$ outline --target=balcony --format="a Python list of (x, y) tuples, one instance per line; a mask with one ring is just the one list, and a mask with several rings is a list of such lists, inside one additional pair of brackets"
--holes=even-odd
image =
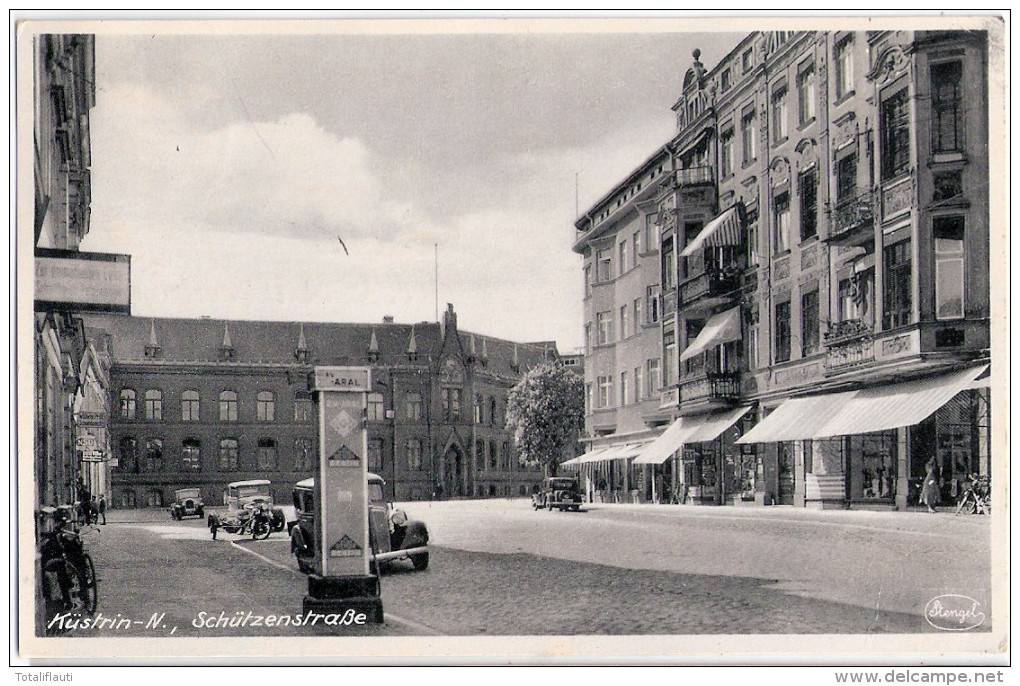
[(862, 365), (870, 364), (875, 361), (874, 329), (871, 323), (858, 319), (830, 323), (829, 330), (824, 337), (824, 344), (826, 348), (825, 375), (837, 374)]
[(832, 243), (845, 246), (866, 246), (874, 243), (874, 232), (875, 204), (873, 194), (869, 191), (856, 197), (849, 201), (837, 204), (832, 211), (830, 232), (827, 240)]
[(713, 168), (709, 167), (694, 167), (686, 169), (680, 169), (675, 171), (674, 179), (677, 187), (686, 187), (700, 185), (710, 185), (714, 183), (714, 177)]
[(682, 379), (680, 386), (680, 398), (683, 406), (710, 404), (727, 404), (740, 400), (741, 390), (740, 372), (709, 372), (693, 377)]
[(720, 304), (724, 304), (737, 294), (740, 289), (742, 270), (738, 263), (729, 263), (720, 268), (710, 267), (698, 274), (686, 280), (680, 287), (679, 303), (681, 308), (689, 307), (696, 303), (700, 307), (713, 307)]

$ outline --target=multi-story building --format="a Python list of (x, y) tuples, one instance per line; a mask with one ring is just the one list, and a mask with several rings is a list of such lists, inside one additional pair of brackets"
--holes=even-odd
[(315, 366), (370, 366), (372, 385), (367, 404), (368, 468), (385, 478), (390, 495), (405, 501), (438, 497), (509, 497), (529, 494), (542, 478), (538, 468), (520, 466), (505, 420), (507, 393), (530, 367), (558, 356), (554, 343), (519, 343), (458, 331), (456, 314), (450, 305), (441, 322), (360, 324), (149, 318), (114, 315), (87, 316), (90, 331), (112, 360), (110, 384), (117, 404), (110, 426), (116, 463), (112, 476), (115, 507), (165, 506), (176, 487), (200, 487), (206, 503), (220, 503), (227, 482), (260, 477), (273, 481), (275, 498), (288, 499), (292, 484), (313, 474), (317, 467), (317, 413), (307, 379)]
[[(663, 385), (657, 410), (675, 420), (666, 431), (655, 431), (661, 413), (645, 427), (660, 435), (632, 461), (644, 471), (636, 480), (648, 496), (661, 478), (689, 502), (903, 507), (916, 503), (916, 490), (930, 457), (938, 463), (946, 498), (952, 498), (971, 472), (989, 472), (988, 388), (977, 378), (990, 360), (987, 35), (983, 32), (761, 32), (750, 34), (710, 71), (695, 57), (676, 105), (677, 133), (668, 145), (671, 172), (648, 198), (656, 207), (661, 234), (659, 279), (641, 285), (662, 293), (661, 344)], [(604, 200), (576, 224), (579, 247), (598, 238), (588, 216), (601, 210)], [(588, 377), (600, 378), (610, 366), (596, 353), (585, 360)], [(602, 453), (612, 462), (627, 461), (627, 453)]]
[[(34, 311), (34, 378), (35, 384), (33, 477), (35, 482), (34, 507), (72, 503), (84, 492), (105, 493), (109, 484), (105, 461), (109, 440), (105, 429), (109, 413), (107, 386), (109, 362), (90, 345), (76, 307), (36, 299)], [(34, 188), (33, 247), (48, 254), (75, 255), (89, 228), (91, 199), (90, 184), (91, 149), (88, 120), (95, 101), (94, 36), (73, 34), (47, 34), (33, 37), (33, 182)]]

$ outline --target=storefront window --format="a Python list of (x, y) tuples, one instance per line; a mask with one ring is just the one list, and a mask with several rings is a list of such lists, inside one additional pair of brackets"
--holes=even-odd
[(851, 498), (862, 500), (882, 500), (894, 498), (896, 494), (897, 460), (897, 435), (894, 431), (857, 435), (850, 437), (851, 489)]

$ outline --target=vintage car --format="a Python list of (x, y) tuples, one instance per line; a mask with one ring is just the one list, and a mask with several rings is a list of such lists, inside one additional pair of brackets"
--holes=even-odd
[(547, 477), (544, 482), (542, 490), (532, 495), (532, 505), (534, 509), (547, 508), (551, 511), (557, 509), (564, 511), (568, 510), (579, 511), (584, 498), (578, 480), (573, 477)]
[(204, 504), (200, 494), (200, 488), (185, 488), (175, 490), (174, 495), (174, 500), (169, 509), (171, 518), (175, 520), (180, 520), (186, 517), (196, 516), (200, 518), (204, 517)]
[(207, 523), (215, 538), (217, 529), (222, 529), (228, 533), (238, 533), (257, 506), (268, 506), (271, 511), (271, 532), (283, 531), (288, 525), (288, 519), (284, 508), (274, 505), (270, 480), (248, 480), (229, 483), (224, 492), (224, 503), (228, 509), (222, 514), (214, 512), (209, 515)]
[[(424, 522), (409, 520), (404, 511), (394, 509), (391, 503), (384, 496), (384, 479), (370, 472), (367, 476), (369, 519), (369, 537), (375, 565), (400, 559), (409, 559), (416, 571), (426, 570), (429, 564), (428, 531)], [(297, 483), (293, 492), (294, 506), (297, 512), (298, 521), (291, 530), (291, 550), (296, 557), (299, 569), (305, 573), (321, 573), (321, 558), (316, 546), (316, 510), (314, 500), (315, 480), (310, 478)]]

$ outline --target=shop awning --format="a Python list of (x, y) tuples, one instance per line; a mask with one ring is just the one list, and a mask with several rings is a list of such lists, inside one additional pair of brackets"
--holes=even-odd
[(650, 443), (644, 449), (634, 460), (632, 464), (662, 464), (677, 450), (681, 447), (684, 441), (685, 419), (681, 417), (674, 421), (666, 430)]
[(587, 452), (583, 454), (560, 463), (559, 467), (575, 467), (592, 460), (591, 459), (594, 455), (602, 453), (607, 450), (604, 448), (599, 448)]
[(736, 246), (741, 244), (741, 231), (739, 214), (736, 205), (725, 211), (710, 221), (688, 245), (680, 252), (680, 256), (687, 257), (703, 247)]
[(744, 406), (725, 411), (715, 412), (702, 416), (693, 426), (687, 434), (685, 443), (694, 443), (714, 440), (722, 433), (733, 425), (750, 410), (750, 406)]
[(735, 442), (739, 444), (764, 443), (808, 439), (813, 438), (842, 407), (848, 401), (857, 394), (856, 390), (787, 400), (778, 407), (743, 436)]
[(680, 355), (681, 362), (703, 352), (709, 348), (731, 341), (741, 340), (740, 306), (711, 316), (705, 326), (695, 339)]
[(961, 391), (967, 389), (985, 369), (987, 365), (946, 374), (924, 377), (890, 385), (863, 389), (843, 404), (839, 412), (816, 434), (817, 438), (881, 431), (915, 425), (931, 415)]
[(974, 381), (988, 366), (981, 366), (951, 373), (924, 377), (894, 384), (853, 391), (790, 399), (785, 402), (744, 436), (736, 443), (757, 443), (820, 438), (883, 431), (917, 424), (931, 415), (961, 391), (971, 387)]
[(696, 416), (688, 416), (679, 418), (657, 438), (646, 446), (634, 460), (633, 464), (661, 464), (686, 443), (693, 443), (714, 440), (724, 431), (734, 424), (751, 409), (749, 405), (748, 406)]

